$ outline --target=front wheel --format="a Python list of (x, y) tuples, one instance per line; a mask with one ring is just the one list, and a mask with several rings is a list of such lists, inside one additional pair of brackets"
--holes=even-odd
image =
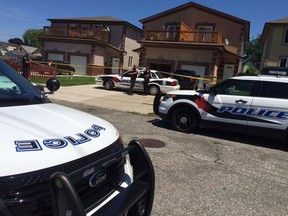
[(178, 109), (177, 109), (173, 112), (171, 117), (172, 125), (176, 130), (183, 132), (192, 132), (196, 130), (197, 124), (197, 119), (195, 116), (195, 115), (191, 109), (187, 108), (180, 108)]
[(152, 95), (156, 95), (160, 93), (160, 90), (158, 86), (154, 85), (150, 85), (149, 88), (149, 93)]

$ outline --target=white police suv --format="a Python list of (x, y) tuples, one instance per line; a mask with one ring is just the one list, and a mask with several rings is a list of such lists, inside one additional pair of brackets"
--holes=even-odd
[[(82, 216), (86, 215), (101, 216), (127, 215), (146, 216), (150, 215), (152, 207), (154, 194), (154, 170), (149, 156), (139, 141), (135, 140), (130, 141), (128, 146), (124, 147), (121, 137), (117, 129), (107, 121), (83, 112), (51, 103), (44, 93), (34, 86), (0, 59), (0, 127), (1, 131), (0, 142), (0, 216), (7, 216), (75, 216)], [(55, 91), (61, 86), (56, 79), (48, 79), (47, 88), (51, 91)]]
[(187, 91), (183, 90), (177, 91), (172, 91), (165, 94), (155, 96), (154, 101), (154, 113), (158, 115), (164, 120), (170, 122), (175, 129), (184, 132), (192, 132), (198, 127), (206, 127), (223, 129), (274, 137), (287, 141), (288, 117), (288, 68), (280, 68), (274, 67), (272, 68), (264, 68), (259, 76), (241, 76), (233, 77), (207, 89), (196, 91)]

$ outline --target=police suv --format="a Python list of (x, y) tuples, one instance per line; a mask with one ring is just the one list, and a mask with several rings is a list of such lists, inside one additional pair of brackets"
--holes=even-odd
[(199, 127), (217, 128), (274, 137), (287, 141), (288, 117), (288, 68), (269, 67), (263, 69), (260, 75), (256, 76), (236, 76), (222, 82), (206, 89), (195, 91), (190, 91), (182, 90), (169, 92), (163, 95), (157, 95), (154, 99), (154, 113), (158, 115), (164, 120), (170, 122), (175, 129), (184, 132), (192, 132)]
[[(134, 139), (125, 147), (117, 129), (107, 121), (83, 112), (51, 103), (44, 93), (20, 75), (0, 59), (0, 126), (1, 130), (0, 143), (0, 216), (7, 216), (82, 216), (86, 215), (101, 216), (127, 215), (146, 216), (150, 215), (152, 207), (154, 194), (154, 171), (150, 158), (141, 143)], [(61, 86), (56, 79), (48, 79), (47, 88), (54, 93)]]

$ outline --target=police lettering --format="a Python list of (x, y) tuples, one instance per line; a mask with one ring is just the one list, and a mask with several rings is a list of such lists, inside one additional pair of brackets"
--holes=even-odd
[[(106, 129), (100, 126), (93, 124), (92, 126), (84, 131), (84, 133), (78, 133), (74, 136), (67, 136), (62, 138), (58, 138), (48, 139), (43, 140), (43, 145), (48, 148), (53, 149), (60, 149), (66, 147), (69, 143), (73, 145), (77, 145), (85, 143), (90, 141), (94, 138), (96, 138), (100, 136), (100, 131), (105, 130), (107, 130)], [(37, 140), (17, 140), (16, 142), (15, 140), (16, 150), (17, 152), (38, 151), (42, 150), (42, 148), (40, 144)]]
[(288, 117), (288, 112), (285, 112), (276, 110), (272, 110), (256, 108), (251, 108), (233, 107), (223, 106), (219, 108), (217, 112), (223, 113), (225, 112), (229, 112), (233, 114), (242, 115), (249, 115), (267, 117), (278, 118), (287, 119)]

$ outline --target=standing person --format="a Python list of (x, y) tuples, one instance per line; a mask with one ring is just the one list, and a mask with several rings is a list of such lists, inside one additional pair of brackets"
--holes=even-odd
[(136, 65), (134, 65), (130, 71), (129, 70), (128, 74), (131, 75), (131, 81), (129, 90), (128, 95), (132, 95), (133, 94), (132, 91), (134, 87), (136, 81), (137, 75), (138, 74)]
[(25, 53), (25, 54), (22, 59), (22, 67), (23, 71), (22, 76), (26, 78), (27, 79), (28, 79), (29, 75), (30, 64), (28, 63), (30, 63), (28, 57), (29, 57), (28, 53)]
[(148, 85), (151, 75), (149, 66), (146, 66), (145, 69), (144, 74), (143, 72), (144, 78), (143, 86), (144, 88), (144, 95), (147, 95), (149, 91), (148, 89)]

